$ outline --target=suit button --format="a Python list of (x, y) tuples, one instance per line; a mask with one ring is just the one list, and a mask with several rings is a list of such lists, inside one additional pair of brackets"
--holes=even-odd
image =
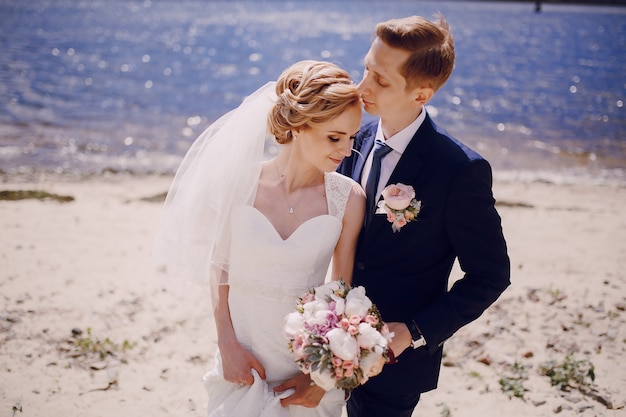
[(357, 265), (357, 269), (361, 271), (365, 270), (365, 264), (362, 262), (358, 262)]

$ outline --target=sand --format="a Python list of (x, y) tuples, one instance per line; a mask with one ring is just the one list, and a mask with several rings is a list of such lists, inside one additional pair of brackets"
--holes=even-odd
[[(212, 367), (216, 342), (206, 294), (197, 288), (168, 278), (151, 268), (150, 249), (162, 204), (141, 199), (165, 192), (171, 178), (113, 175), (79, 181), (45, 177), (36, 183), (5, 180), (0, 190), (38, 190), (74, 197), (73, 202), (29, 199), (0, 203), (0, 416), (205, 416), (206, 397), (200, 377)], [(439, 389), (424, 395), (413, 416), (501, 416), (516, 417), (561, 415), (592, 416), (624, 416), (626, 395), (626, 330), (626, 188), (613, 186), (522, 183), (500, 180), (494, 186), (512, 261), (512, 285), (480, 319), (460, 330), (446, 345)], [(562, 391), (545, 373), (557, 370), (564, 364), (572, 365), (582, 384), (563, 378), (575, 386)], [(583, 373), (593, 364), (595, 381)]]

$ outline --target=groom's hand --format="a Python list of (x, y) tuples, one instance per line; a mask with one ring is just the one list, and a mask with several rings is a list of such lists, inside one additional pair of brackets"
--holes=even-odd
[(387, 325), (390, 331), (394, 333), (393, 337), (389, 343), (389, 347), (393, 352), (396, 358), (400, 356), (403, 352), (405, 350), (410, 346), (412, 341), (411, 334), (408, 328), (405, 323), (399, 322), (388, 322)]
[(294, 389), (294, 393), (286, 398), (281, 399), (281, 406), (285, 407), (291, 405), (298, 405), (310, 408), (316, 407), (319, 404), (325, 393), (324, 389), (321, 388), (312, 382), (309, 375), (301, 374), (288, 380), (274, 388), (275, 393), (280, 393), (290, 389)]

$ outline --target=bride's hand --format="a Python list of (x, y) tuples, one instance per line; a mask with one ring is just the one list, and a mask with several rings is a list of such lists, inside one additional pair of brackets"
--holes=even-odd
[(250, 369), (255, 369), (263, 380), (266, 378), (265, 370), (263, 366), (255, 356), (237, 342), (234, 342), (225, 347), (220, 346), (220, 352), (222, 359), (222, 363), (224, 378), (227, 381), (234, 383), (248, 385), (253, 385), (254, 379)]
[(319, 404), (325, 393), (324, 389), (321, 388), (312, 382), (309, 375), (301, 374), (275, 387), (274, 390), (277, 393), (283, 392), (289, 389), (294, 389), (294, 393), (280, 400), (283, 407), (291, 405), (298, 405), (311, 408), (315, 407)]

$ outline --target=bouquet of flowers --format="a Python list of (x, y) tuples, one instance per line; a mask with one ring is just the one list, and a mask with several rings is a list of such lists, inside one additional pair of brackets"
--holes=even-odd
[(397, 232), (409, 222), (414, 221), (421, 211), (421, 201), (415, 200), (415, 191), (412, 186), (400, 183), (387, 186), (382, 192), (382, 198), (377, 207), (376, 214), (386, 214), (389, 222), (392, 223), (392, 229), (394, 233)]
[(382, 321), (376, 307), (366, 295), (363, 287), (349, 288), (342, 279), (311, 290), (297, 301), (296, 311), (286, 316), (284, 331), (289, 341), (288, 345), (300, 369), (306, 374), (310, 374), (312, 381), (325, 390), (334, 388), (351, 390), (381, 372), (384, 365), (388, 360), (388, 342), (394, 336)]

